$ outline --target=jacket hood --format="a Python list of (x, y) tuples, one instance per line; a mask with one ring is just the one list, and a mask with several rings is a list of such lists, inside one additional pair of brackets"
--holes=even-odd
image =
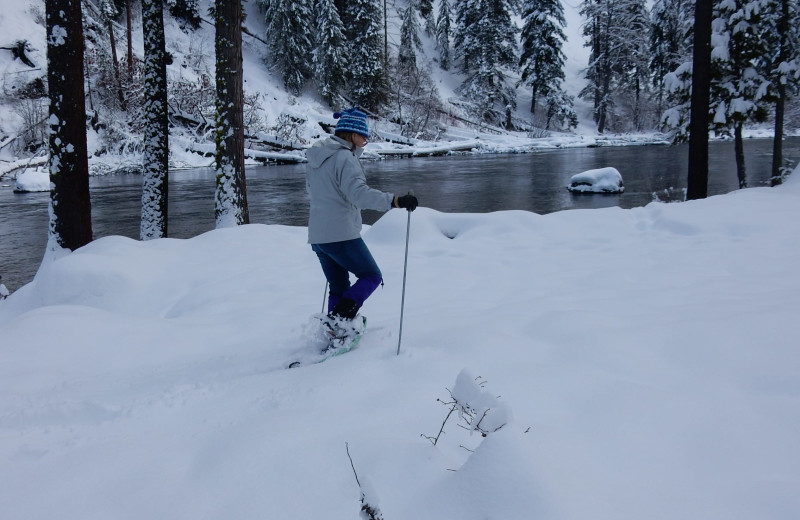
[[(308, 165), (313, 168), (318, 168), (329, 158), (340, 150), (350, 150), (349, 143), (335, 136), (332, 136), (325, 139), (320, 140), (306, 150), (306, 157), (308, 161)], [(357, 148), (356, 156), (361, 154), (357, 153), (361, 150)]]

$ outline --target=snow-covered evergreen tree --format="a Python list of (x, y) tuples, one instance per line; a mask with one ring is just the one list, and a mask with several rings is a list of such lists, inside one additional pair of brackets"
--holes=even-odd
[(351, 0), (345, 4), (343, 21), (352, 59), (348, 69), (349, 75), (348, 88), (352, 104), (371, 111), (377, 111), (386, 103), (389, 89), (384, 52), (383, 19), (382, 5), (380, 0)]
[(201, 20), (198, 8), (198, 0), (167, 0), (170, 14), (181, 22), (181, 24), (187, 28), (196, 29), (200, 26)]
[(424, 29), (427, 36), (434, 36), (436, 31), (436, 24), (434, 14), (434, 4), (433, 0), (412, 0), (412, 2), (416, 4), (419, 14), (424, 23)]
[(451, 0), (440, 0), (438, 15), (436, 22), (436, 47), (438, 51), (439, 65), (443, 70), (449, 70), (451, 63), (451, 46), (450, 42), (451, 36)]
[(401, 11), (400, 43), (397, 59), (393, 65), (391, 102), (389, 105), (390, 119), (401, 125), (401, 134), (405, 136), (418, 137), (431, 135), (429, 129), (437, 119), (441, 104), (436, 86), (431, 78), (431, 66), (425, 62), (419, 63), (417, 53), (422, 51), (422, 42), (419, 35), (418, 0), (410, 0), (405, 9)]
[(419, 34), (419, 24), (417, 12), (417, 0), (410, 0), (405, 9), (401, 12), (400, 45), (398, 49), (398, 60), (400, 65), (410, 67), (416, 68), (417, 61), (416, 52), (422, 50), (422, 43)]
[(651, 25), (649, 12), (647, 8), (647, 0), (628, 0), (624, 5), (623, 15), (627, 21), (620, 41), (624, 43), (621, 67), (621, 104), (625, 111), (622, 116), (630, 122), (630, 127), (620, 129), (629, 130), (643, 130), (652, 128), (656, 123), (659, 114), (652, 114), (650, 108), (650, 74), (649, 70), (650, 56), (649, 44), (650, 40)]
[(628, 112), (624, 118), (627, 122), (632, 120), (635, 127), (641, 127), (642, 95), (648, 84), (649, 43), (649, 17), (643, 0), (584, 0), (580, 11), (586, 21), (582, 33), (587, 39), (585, 45), (591, 48), (589, 65), (586, 74), (588, 84), (580, 93), (581, 97), (594, 103), (594, 116), (599, 133), (605, 132), (607, 125), (616, 123), (620, 106), (624, 103)]
[(166, 51), (162, 0), (142, 0), (142, 13), (144, 32), (145, 85), (144, 90), (144, 131), (142, 204), (140, 238), (144, 240), (167, 237), (168, 231), (168, 186), (169, 134), (167, 96)]
[(565, 79), (564, 68), (566, 57), (562, 49), (566, 36), (563, 30), (566, 25), (563, 8), (560, 0), (524, 0), (522, 7), (523, 25), (521, 33), (522, 52), (520, 57), (521, 77), (524, 83), (532, 89), (532, 99), (530, 111), (534, 114), (539, 96), (545, 97), (559, 90), (561, 83)]
[(712, 27), (712, 75), (711, 108), (714, 128), (720, 133), (728, 133), (733, 130), (738, 177), (740, 189), (747, 186), (742, 137), (742, 129), (745, 122), (758, 119), (764, 121), (766, 114), (764, 107), (770, 84), (759, 65), (759, 60), (769, 52), (767, 40), (760, 37), (764, 28), (761, 0), (724, 0), (715, 5)]
[(333, 0), (319, 0), (316, 7), (315, 16), (317, 31), (314, 43), (313, 62), (314, 77), (316, 80), (319, 92), (323, 99), (333, 108), (342, 108), (345, 104), (342, 94), (344, 93), (349, 59), (343, 25)]
[(49, 166), (51, 187), (49, 211), (50, 215), (48, 249), (54, 250), (60, 247), (74, 250), (92, 241), (91, 208), (90, 200), (85, 115), (85, 103), (83, 65), (83, 37), (81, 3), (69, 0), (46, 0), (47, 74), (50, 102), (48, 123), (49, 129)]
[(271, 60), (281, 73), (285, 89), (294, 95), (300, 95), (306, 80), (311, 76), (311, 58), (313, 50), (313, 37), (312, 33), (317, 27), (313, 19), (312, 0), (260, 0), (265, 10), (265, 21), (267, 26), (266, 39), (269, 43)]
[(546, 112), (546, 120), (545, 129), (550, 129), (551, 123), (556, 122), (559, 126), (568, 128), (577, 127), (578, 123), (578, 116), (574, 109), (574, 98), (566, 93), (561, 88), (550, 92), (545, 96), (544, 101)]
[(116, 37), (114, 32), (113, 21), (119, 16), (119, 12), (113, 0), (102, 0), (100, 6), (101, 18), (105, 24), (108, 32), (111, 54), (111, 58), (114, 75), (115, 86), (120, 104), (120, 108), (126, 109), (125, 97), (123, 93), (116, 47)]
[(214, 13), (216, 33), (215, 37), (217, 102), (215, 139), (216, 147), (215, 163), (216, 173), (215, 206), (215, 220), (217, 228), (234, 226), (249, 223), (244, 160), (243, 97), (242, 62), (242, 9), (240, 0), (216, 0)]
[(693, 7), (694, 3), (689, 0), (655, 0), (651, 12), (650, 63), (650, 69), (656, 102), (657, 113), (661, 114), (666, 107), (667, 97), (667, 91), (665, 81), (667, 74), (676, 71), (680, 65), (691, 61), (691, 25), (693, 21)]
[(769, 52), (761, 57), (765, 75), (770, 81), (775, 107), (775, 126), (772, 171), (772, 185), (781, 184), (784, 172), (782, 141), (783, 141), (786, 104), (792, 93), (796, 94), (800, 85), (800, 27), (797, 21), (800, 17), (800, 3), (796, 0), (765, 0), (762, 14), (765, 27), (761, 37), (769, 39)]
[(511, 125), (511, 115), (516, 106), (516, 88), (512, 77), (517, 71), (516, 37), (518, 30), (511, 18), (513, 3), (509, 0), (465, 0), (456, 5), (456, 26), (454, 32), (454, 50), (459, 60), (461, 70), (467, 77), (459, 88), (460, 93), (473, 102), (476, 108), (476, 115), (483, 120), (497, 124), (505, 124), (508, 129)]

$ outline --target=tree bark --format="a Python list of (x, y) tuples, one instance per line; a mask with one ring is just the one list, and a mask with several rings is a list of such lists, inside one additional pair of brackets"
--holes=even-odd
[(120, 106), (123, 111), (127, 111), (120, 75), (118, 59), (116, 47), (116, 40), (113, 28), (113, 22), (108, 19), (107, 26), (109, 34), (112, 57), (112, 63), (118, 96), (120, 102)]
[(736, 122), (734, 129), (734, 140), (737, 175), (739, 183), (739, 188), (746, 188), (747, 184), (745, 160), (743, 146), (742, 132), (743, 122)]
[(91, 211), (87, 152), (85, 99), (83, 65), (84, 50), (81, 5), (77, 0), (45, 0), (47, 37), (48, 81), (50, 103), (48, 124), (50, 132), (49, 141), (50, 158), (49, 163), (51, 187), (49, 241), (49, 248), (54, 249), (58, 246), (74, 250), (90, 242), (92, 238)]
[(775, 116), (775, 125), (773, 145), (773, 154), (771, 182), (771, 186), (776, 186), (782, 184), (782, 170), (783, 162), (782, 151), (786, 92), (785, 84), (779, 83), (778, 88), (778, 97), (776, 101)]
[(142, 206), (140, 236), (142, 240), (168, 237), (168, 179), (169, 139), (166, 66), (167, 60), (165, 45), (163, 10), (163, 0), (142, 0), (142, 23), (144, 30), (145, 107), (143, 175), (142, 184)]
[(216, 146), (216, 166), (215, 215), (216, 227), (226, 227), (250, 223), (246, 193), (246, 182), (244, 160), (243, 97), (242, 60), (242, 39), (241, 34), (242, 12), (240, 0), (216, 0), (215, 9), (215, 18), (216, 36), (215, 40), (216, 62), (217, 117), (215, 138)]
[(711, 38), (712, 0), (696, 0), (692, 79), (692, 88), (689, 133), (689, 146), (687, 190), (687, 200), (707, 198), (708, 174), (708, 125), (710, 100), (711, 66)]
[(126, 0), (126, 14), (127, 36), (127, 60), (129, 80), (133, 78), (134, 71), (132, 40), (132, 17), (131, 0)]

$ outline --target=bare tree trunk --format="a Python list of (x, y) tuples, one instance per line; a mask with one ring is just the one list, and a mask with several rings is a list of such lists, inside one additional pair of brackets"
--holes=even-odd
[(215, 215), (216, 227), (226, 227), (249, 223), (244, 162), (242, 53), (242, 40), (241, 33), (242, 13), (241, 0), (216, 0), (215, 9), (215, 18), (216, 36), (215, 40), (216, 60), (217, 119), (216, 124), (216, 163), (217, 175), (215, 195)]
[(116, 41), (113, 29), (113, 22), (108, 19), (107, 26), (109, 34), (112, 57), (112, 63), (116, 85), (118, 92), (118, 96), (122, 110), (127, 110), (124, 95), (121, 84), (120, 74), (116, 46)]
[(710, 98), (710, 87), (712, 0), (696, 0), (695, 14), (691, 107), (690, 116), (690, 128), (687, 189), (687, 200), (707, 198), (708, 181), (708, 125)]
[(140, 236), (142, 240), (168, 237), (168, 178), (169, 140), (166, 67), (167, 57), (165, 45), (163, 10), (163, 0), (142, 0), (142, 23), (144, 30), (145, 103), (144, 114), (144, 147), (142, 191), (142, 206)]
[(49, 142), (50, 156), (49, 165), (51, 186), (49, 241), (49, 248), (63, 247), (74, 250), (90, 242), (92, 238), (91, 211), (87, 152), (85, 98), (83, 67), (84, 49), (81, 6), (80, 2), (65, 0), (45, 0), (46, 15), (48, 78), (50, 105), (48, 122), (50, 131)]
[(734, 140), (737, 175), (739, 183), (739, 189), (748, 187), (747, 183), (745, 161), (743, 146), (742, 132), (743, 122), (736, 122), (734, 129)]
[(134, 69), (133, 57), (132, 40), (132, 23), (131, 16), (132, 18), (131, 0), (126, 0), (126, 14), (127, 36), (127, 49), (128, 71), (129, 79), (133, 77)]
[(775, 125), (773, 145), (773, 158), (772, 165), (771, 186), (781, 185), (782, 181), (782, 169), (783, 163), (782, 148), (786, 93), (786, 89), (784, 84), (778, 83), (778, 99), (776, 100), (775, 119)]

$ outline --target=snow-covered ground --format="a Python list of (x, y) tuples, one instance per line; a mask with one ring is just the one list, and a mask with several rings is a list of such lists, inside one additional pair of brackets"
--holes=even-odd
[[(520, 211), (483, 214), (444, 214), (423, 207), (411, 214), (405, 313), (400, 356), (397, 349), (407, 213), (393, 209), (363, 234), (384, 272), (386, 284), (365, 305), (370, 327), (357, 350), (319, 365), (285, 370), (303, 346), (308, 317), (321, 310), (324, 280), (301, 227), (254, 225), (212, 231), (194, 238), (140, 242), (120, 237), (104, 237), (71, 254), (46, 259), (35, 280), (0, 303), (0, 511), (7, 520), (187, 518), (223, 519), (358, 518), (360, 493), (346, 447), (370, 504), (380, 509), (385, 520), (584, 519), (794, 519), (800, 517), (800, 350), (800, 275), (800, 171), (779, 188), (757, 188), (681, 204), (653, 203), (638, 209), (575, 210), (542, 216)], [(460, 428), (458, 415), (451, 415), (435, 447), (426, 437), (436, 437), (449, 410), (450, 389), (460, 396), (470, 378), (476, 378), (491, 408), (485, 424), (506, 424), (485, 438)]]

